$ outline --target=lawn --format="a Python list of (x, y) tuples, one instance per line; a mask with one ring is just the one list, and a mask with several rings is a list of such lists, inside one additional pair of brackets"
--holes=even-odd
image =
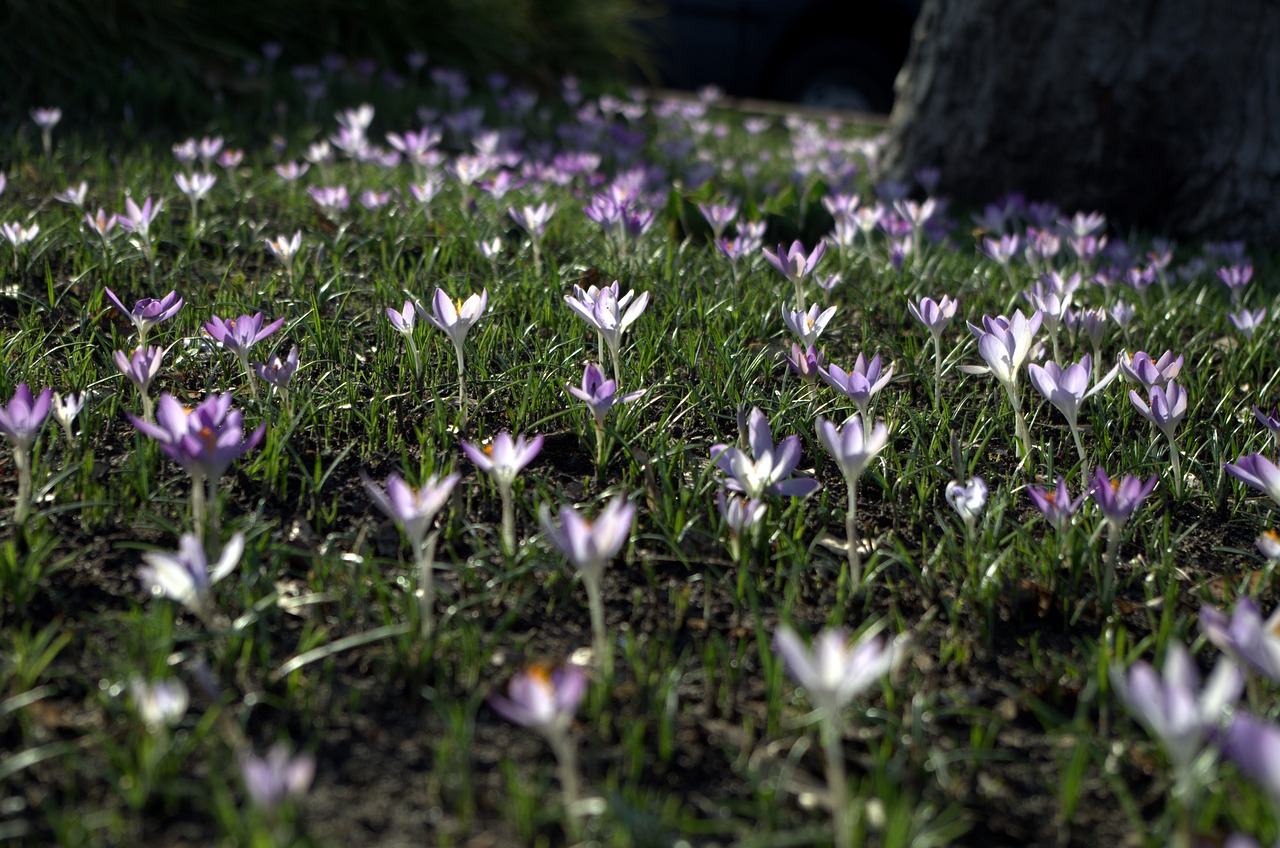
[(0, 456), (0, 836), (19, 844), (808, 846), (1220, 845), (1237, 831), (1268, 845), (1280, 830), (1274, 697), (1280, 639), (1251, 606), (1273, 607), (1272, 476), (1268, 425), (1280, 364), (1272, 323), (1244, 310), (1277, 309), (1268, 256), (1231, 244), (1172, 244), (1020, 197), (970, 211), (930, 196), (935, 174), (903, 187), (878, 180), (874, 130), (845, 121), (744, 115), (709, 99), (662, 102), (636, 92), (532, 91), (436, 72), (414, 112), (328, 97), (270, 127), (221, 117), (170, 138), (34, 120), (13, 132), (0, 206), (2, 452)]

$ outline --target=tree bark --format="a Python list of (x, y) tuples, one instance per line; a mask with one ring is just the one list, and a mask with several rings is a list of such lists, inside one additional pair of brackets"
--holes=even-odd
[(897, 97), (881, 162), (887, 179), (908, 180), (919, 167), (938, 167), (942, 173), (938, 193), (976, 205), (1012, 191), (1059, 204), (1067, 211), (1100, 209), (1117, 221), (1179, 236), (1262, 240), (1280, 238), (1280, 4), (1270, 0), (1014, 0), (925, 0), (908, 60), (897, 82)]

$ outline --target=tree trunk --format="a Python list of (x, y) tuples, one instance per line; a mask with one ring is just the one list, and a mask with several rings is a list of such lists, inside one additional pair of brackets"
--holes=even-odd
[(908, 60), (897, 83), (897, 98), (882, 159), (886, 178), (906, 181), (918, 168), (934, 166), (942, 171), (938, 192), (963, 203), (978, 204), (1011, 191), (1060, 204), (1066, 211), (1102, 210), (1118, 222), (1182, 236), (1263, 240), (1280, 238), (1280, 4), (1270, 0), (984, 0), (925, 0)]

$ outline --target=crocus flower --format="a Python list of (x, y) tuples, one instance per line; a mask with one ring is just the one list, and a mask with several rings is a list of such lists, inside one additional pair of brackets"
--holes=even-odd
[(72, 206), (81, 211), (83, 211), (84, 204), (87, 196), (88, 186), (87, 182), (82, 181), (76, 186), (70, 186), (63, 191), (54, 195), (54, 199)]
[(75, 419), (81, 411), (88, 396), (86, 392), (71, 392), (65, 395), (54, 393), (52, 401), (52, 415), (62, 429), (69, 443), (74, 444), (74, 436), (72, 428)]
[(618, 396), (616, 382), (605, 378), (600, 368), (592, 362), (585, 366), (582, 378), (581, 387), (565, 386), (569, 393), (586, 404), (592, 413), (597, 429), (603, 429), (606, 416), (613, 406), (619, 403), (628, 403), (640, 398), (645, 392), (641, 390)]
[(18, 222), (8, 222), (0, 226), (0, 236), (9, 241), (16, 251), (20, 251), (24, 246), (34, 241), (40, 230), (39, 225), (34, 223), (29, 226), (24, 226)]
[(1273, 528), (1269, 528), (1259, 535), (1255, 541), (1255, 545), (1261, 555), (1269, 560), (1280, 560), (1280, 534)]
[(422, 361), (415, 343), (413, 336), (417, 312), (417, 308), (413, 301), (405, 300), (402, 310), (397, 310), (392, 307), (386, 307), (386, 313), (388, 318), (395, 330), (405, 336), (411, 355), (414, 366), (415, 377), (420, 381), (422, 376)]
[(240, 768), (247, 795), (258, 808), (271, 813), (288, 799), (304, 796), (313, 782), (316, 764), (314, 757), (308, 754), (291, 755), (287, 746), (277, 742), (264, 758), (244, 754), (240, 759)]
[(33, 396), (27, 383), (20, 383), (9, 403), (0, 408), (0, 431), (10, 442), (16, 451), (29, 452), (34, 445), (40, 430), (52, 407), (53, 393), (52, 388), (46, 388), (37, 396)]
[(793, 242), (789, 249), (779, 244), (776, 253), (770, 251), (766, 248), (762, 251), (767, 262), (795, 285), (795, 309), (803, 312), (805, 305), (802, 284), (803, 279), (811, 273), (826, 251), (827, 243), (820, 240), (811, 252), (806, 253), (803, 244), (798, 240)]
[(432, 303), (432, 312), (428, 314), (422, 304), (414, 304), (420, 316), (445, 333), (452, 341), (458, 361), (459, 403), (463, 427), (467, 418), (465, 382), (465, 357), (463, 343), (472, 326), (483, 316), (487, 307), (487, 288), (478, 295), (473, 293), (465, 300), (452, 301), (443, 289), (437, 288)]
[(956, 313), (958, 303), (945, 294), (940, 301), (935, 302), (932, 298), (926, 297), (922, 298), (918, 304), (912, 301), (908, 301), (908, 308), (910, 312), (920, 323), (924, 325), (935, 339), (939, 339)]
[(1280, 727), (1253, 717), (1245, 713), (1237, 713), (1222, 738), (1222, 749), (1226, 757), (1271, 797), (1273, 805), (1280, 807)]
[(1207, 606), (1201, 608), (1199, 616), (1199, 629), (1212, 643), (1225, 653), (1255, 670), (1272, 682), (1280, 683), (1280, 607), (1264, 622), (1255, 603), (1248, 597), (1239, 599), (1230, 619), (1217, 609)]
[(1006, 390), (1015, 415), (1016, 430), (1023, 447), (1024, 458), (1031, 454), (1031, 441), (1021, 411), (1017, 383), (1018, 374), (1031, 351), (1035, 334), (1039, 329), (1043, 318), (1038, 310), (1028, 320), (1019, 309), (1011, 318), (983, 316), (983, 328), (968, 324), (970, 331), (977, 337), (979, 353), (986, 362), (987, 366), (961, 366), (961, 370), (971, 374), (991, 373)]
[(60, 108), (55, 107), (33, 108), (30, 113), (32, 119), (41, 130), (42, 146), (46, 159), (52, 158), (52, 130), (61, 119), (62, 115)]
[(816, 480), (792, 476), (800, 462), (800, 438), (792, 434), (775, 445), (768, 420), (758, 408), (753, 408), (748, 416), (747, 427), (750, 454), (740, 448), (723, 444), (714, 445), (711, 449), (711, 458), (719, 469), (729, 475), (725, 482), (727, 489), (744, 493), (752, 499), (759, 499), (766, 493), (784, 496), (805, 497), (820, 487)]
[(143, 399), (144, 419), (151, 422), (153, 415), (152, 403), (149, 396), (150, 384), (161, 367), (165, 351), (156, 345), (152, 347), (137, 347), (130, 355), (122, 351), (113, 351), (113, 360), (119, 370), (136, 388)]
[(1135, 662), (1127, 673), (1116, 664), (1110, 668), (1110, 678), (1117, 695), (1129, 710), (1163, 746), (1170, 760), (1180, 769), (1187, 769), (1201, 750), (1208, 736), (1222, 721), (1226, 709), (1237, 701), (1243, 689), (1243, 677), (1231, 661), (1221, 659), (1202, 690), (1199, 673), (1189, 652), (1180, 643), (1174, 642), (1167, 648), (1162, 677), (1145, 661)]
[(560, 526), (556, 527), (552, 520), (549, 507), (544, 503), (540, 509), (540, 523), (550, 545), (568, 560), (571, 566), (580, 574), (588, 596), (592, 624), (594, 651), (597, 661), (603, 663), (607, 674), (612, 671), (612, 654), (605, 629), (601, 588), (604, 566), (619, 552), (629, 539), (635, 515), (635, 506), (620, 496), (612, 500), (594, 522), (586, 520), (571, 507), (562, 507), (560, 511)]
[(1129, 379), (1140, 384), (1149, 391), (1152, 386), (1157, 385), (1163, 386), (1179, 375), (1184, 362), (1184, 358), (1181, 354), (1175, 358), (1171, 351), (1167, 351), (1154, 361), (1145, 351), (1139, 351), (1131, 356), (1126, 351), (1122, 351), (1118, 358), (1121, 373)]
[(513, 221), (528, 232), (531, 238), (536, 241), (542, 237), (549, 221), (556, 211), (556, 205), (544, 202), (537, 206), (528, 205), (520, 208), (512, 207), (508, 210)]
[(1252, 487), (1259, 489), (1271, 497), (1280, 506), (1280, 470), (1269, 460), (1261, 454), (1253, 453), (1239, 458), (1235, 464), (1225, 463), (1224, 467), (1227, 472), (1237, 479)]
[(239, 359), (248, 379), (252, 395), (256, 401), (257, 395), (254, 374), (249, 362), (248, 355), (251, 347), (280, 329), (284, 322), (283, 317), (264, 326), (264, 315), (260, 312), (251, 316), (246, 314), (233, 319), (224, 320), (216, 315), (203, 325), (209, 335), (226, 349), (234, 353)]
[(86, 213), (84, 220), (87, 226), (97, 234), (102, 240), (105, 248), (108, 244), (108, 238), (113, 229), (117, 226), (118, 221), (116, 215), (108, 214), (101, 206), (96, 213)]
[(509, 683), (506, 696), (492, 695), (487, 700), (490, 707), (502, 717), (513, 723), (533, 729), (544, 736), (556, 756), (566, 812), (574, 816), (579, 793), (579, 779), (576, 761), (576, 751), (568, 732), (577, 709), (587, 689), (587, 677), (573, 666), (550, 671), (541, 666), (533, 666), (514, 676)]
[(1124, 475), (1122, 479), (1111, 480), (1102, 467), (1098, 466), (1095, 471), (1093, 484), (1090, 494), (1099, 507), (1107, 521), (1121, 528), (1141, 503), (1155, 489), (1157, 478), (1154, 474), (1145, 482), (1135, 475)]
[(195, 534), (184, 534), (180, 539), (178, 552), (174, 554), (152, 551), (143, 554), (144, 565), (139, 568), (138, 574), (144, 588), (157, 596), (167, 597), (187, 607), (207, 623), (212, 616), (212, 587), (238, 567), (246, 539), (242, 533), (235, 533), (223, 549), (218, 561), (211, 566), (207, 559), (202, 541)]
[(1252, 410), (1258, 422), (1268, 429), (1275, 440), (1280, 441), (1280, 408), (1273, 407), (1269, 414), (1265, 412), (1258, 405), (1253, 405)]
[(434, 604), (433, 570), (434, 566), (434, 536), (429, 539), (428, 534), (437, 514), (446, 503), (461, 475), (456, 472), (444, 477), (433, 475), (419, 488), (410, 487), (398, 474), (392, 473), (386, 478), (385, 489), (365, 477), (364, 482), (367, 491), (376, 506), (399, 525), (411, 544), (418, 571), (420, 624), (424, 636), (432, 629), (432, 615)]
[(1035, 506), (1050, 523), (1061, 533), (1065, 533), (1070, 524), (1075, 513), (1088, 493), (1083, 493), (1074, 500), (1070, 498), (1065, 478), (1059, 475), (1055, 490), (1049, 491), (1036, 487), (1029, 487), (1027, 491)]
[(954, 480), (950, 481), (945, 488), (944, 494), (948, 502), (964, 521), (971, 533), (977, 518), (986, 505), (988, 496), (988, 488), (983, 478), (975, 475), (964, 483)]
[(817, 379), (824, 365), (825, 349), (821, 350), (812, 345), (806, 349), (795, 343), (792, 343), (791, 354), (785, 358), (792, 371), (803, 380), (811, 382)]
[(848, 632), (840, 628), (824, 630), (816, 638), (812, 649), (808, 649), (797, 634), (783, 623), (775, 634), (774, 647), (789, 672), (804, 689), (815, 706), (825, 713), (834, 715), (888, 674), (894, 665), (896, 649), (892, 643), (887, 643), (875, 636), (866, 636), (851, 642)]
[(812, 347), (836, 312), (836, 306), (829, 307), (820, 313), (818, 304), (813, 304), (808, 311), (783, 311), (784, 324), (797, 336), (805, 347)]
[(717, 508), (724, 521), (730, 535), (729, 548), (732, 559), (736, 562), (740, 561), (741, 548), (740, 543), (742, 538), (766, 515), (767, 509), (764, 503), (759, 500), (736, 495), (728, 494), (722, 489), (717, 492), (716, 500)]
[(253, 363), (255, 373), (265, 382), (283, 392), (287, 389), (298, 367), (298, 347), (293, 345), (283, 362), (277, 354), (267, 363)]
[(1071, 364), (1064, 368), (1051, 361), (1042, 366), (1032, 363), (1027, 367), (1032, 384), (1048, 401), (1064, 415), (1072, 433), (1082, 465), (1085, 461), (1084, 447), (1080, 434), (1078, 419), (1080, 407), (1087, 398), (1101, 391), (1116, 378), (1119, 368), (1118, 364), (1090, 388), (1089, 381), (1092, 374), (1092, 358), (1086, 353), (1079, 362)]
[(180, 191), (190, 199), (194, 210), (197, 201), (204, 198), (216, 183), (217, 177), (210, 173), (195, 173), (190, 175), (179, 173), (173, 176)]
[(870, 404), (873, 397), (891, 380), (893, 373), (892, 365), (883, 370), (879, 352), (869, 360), (861, 352), (855, 361), (854, 368), (847, 372), (838, 366), (833, 364), (819, 371), (820, 375), (826, 383), (852, 400), (864, 418), (869, 417)]
[(129, 693), (135, 709), (149, 731), (155, 733), (166, 727), (175, 726), (186, 714), (189, 702), (189, 693), (187, 687), (178, 679), (150, 683), (137, 676), (129, 682)]
[(545, 439), (540, 435), (528, 440), (522, 435), (513, 439), (509, 432), (503, 431), (496, 436), (490, 444), (481, 446), (463, 441), (460, 448), (478, 468), (492, 477), (498, 487), (503, 505), (503, 517), (502, 534), (504, 546), (509, 554), (513, 554), (516, 548), (512, 486), (518, 473), (536, 458)]
[(785, 667), (803, 688), (818, 711), (826, 765), (826, 773), (837, 846), (847, 848), (851, 846), (847, 781), (842, 744), (840, 712), (854, 699), (873, 686), (892, 670), (898, 654), (895, 643), (886, 644), (875, 635), (865, 635), (853, 643), (844, 629), (828, 629), (818, 635), (812, 649), (808, 649), (791, 628), (784, 624), (775, 632), (774, 646)]
[(1141, 396), (1135, 391), (1130, 389), (1129, 396), (1131, 402), (1141, 415), (1157, 427), (1165, 436), (1169, 444), (1175, 492), (1175, 497), (1181, 497), (1182, 479), (1180, 467), (1180, 456), (1174, 438), (1175, 430), (1185, 417), (1187, 409), (1187, 393), (1175, 380), (1169, 380), (1165, 386), (1155, 385), (1150, 386), (1150, 405), (1142, 401)]
[(713, 240), (720, 240), (728, 226), (732, 224), (739, 212), (740, 205), (736, 200), (724, 203), (697, 203), (698, 208), (712, 229)]
[(108, 288), (104, 288), (104, 293), (116, 308), (132, 321), (138, 333), (140, 347), (146, 347), (146, 338), (151, 328), (157, 324), (174, 317), (184, 304), (184, 300), (176, 291), (172, 291), (160, 299), (144, 298), (137, 301), (131, 309), (126, 307), (120, 299)]
[(565, 297), (570, 308), (596, 330), (603, 344), (608, 347), (612, 358), (614, 380), (620, 382), (620, 345), (623, 332), (643, 314), (649, 301), (649, 292), (645, 292), (632, 300), (633, 290), (622, 296), (618, 296), (619, 284), (616, 280), (613, 285), (602, 288), (591, 300), (591, 290), (584, 291), (575, 286), (575, 297)]
[(1228, 317), (1232, 324), (1247, 338), (1251, 339), (1255, 331), (1262, 326), (1267, 314), (1266, 307), (1258, 310), (1241, 309), (1234, 313), (1228, 313)]
[(856, 511), (857, 505), (857, 484), (866, 468), (887, 445), (888, 430), (883, 421), (877, 421), (869, 433), (865, 432), (862, 418), (856, 415), (848, 418), (842, 428), (838, 428), (831, 422), (820, 416), (817, 421), (817, 434), (820, 442), (835, 461), (846, 481), (849, 501), (846, 517), (847, 558), (852, 586), (856, 592), (861, 582), (861, 562), (858, 544)]
[(163, 208), (163, 200), (153, 203), (152, 198), (147, 197), (141, 207), (130, 197), (126, 199), (126, 207), (125, 212), (116, 216), (116, 221), (123, 230), (136, 234), (139, 240), (138, 245), (150, 261), (152, 257), (150, 235), (150, 227)]
[(293, 260), (300, 250), (302, 239), (301, 231), (299, 230), (291, 237), (282, 234), (273, 239), (267, 239), (263, 240), (270, 252), (285, 266), (288, 273), (292, 274)]

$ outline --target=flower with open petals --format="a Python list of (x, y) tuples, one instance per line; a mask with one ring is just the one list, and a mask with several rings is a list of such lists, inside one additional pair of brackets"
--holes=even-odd
[(142, 393), (148, 392), (150, 384), (161, 367), (165, 351), (157, 346), (136, 348), (130, 355), (122, 351), (113, 351), (113, 360), (120, 372)]
[(633, 402), (645, 393), (641, 390), (618, 396), (616, 381), (605, 378), (600, 368), (593, 363), (588, 363), (584, 369), (581, 387), (566, 386), (568, 392), (586, 404), (591, 411), (597, 427), (602, 429), (607, 415), (615, 404)]
[(552, 520), (549, 507), (544, 503), (540, 509), (540, 522), (549, 542), (586, 580), (598, 586), (605, 566), (622, 548), (629, 538), (635, 514), (635, 506), (622, 497), (616, 497), (600, 514), (594, 522), (587, 520), (571, 507), (565, 506), (559, 511), (560, 527), (556, 526)]
[(1154, 490), (1158, 478), (1154, 474), (1144, 482), (1135, 475), (1127, 474), (1119, 479), (1110, 479), (1102, 467), (1098, 466), (1095, 470), (1092, 486), (1089, 493), (1102, 512), (1107, 521), (1116, 526), (1122, 527), (1145, 498)]
[(140, 345), (145, 346), (145, 341), (150, 329), (159, 323), (173, 317), (184, 306), (184, 300), (176, 291), (172, 291), (160, 299), (146, 298), (137, 301), (131, 309), (126, 307), (120, 299), (108, 288), (104, 288), (104, 292), (109, 300), (126, 316), (133, 322), (140, 338)]
[(1016, 310), (1011, 318), (983, 316), (981, 328), (971, 324), (967, 325), (978, 340), (979, 353), (986, 362), (987, 366), (961, 366), (961, 370), (971, 374), (989, 373), (1011, 390), (1017, 385), (1017, 376), (1032, 349), (1035, 335), (1041, 326), (1042, 314), (1037, 310), (1029, 320), (1020, 310)]
[(1264, 622), (1256, 605), (1249, 597), (1239, 599), (1230, 619), (1217, 609), (1207, 606), (1201, 608), (1198, 621), (1201, 632), (1219, 649), (1258, 672), (1272, 682), (1280, 683), (1280, 607)]
[(1175, 430), (1185, 417), (1187, 410), (1187, 393), (1175, 380), (1169, 380), (1163, 387), (1157, 384), (1150, 387), (1150, 404), (1144, 402), (1138, 392), (1130, 390), (1129, 397), (1133, 405), (1141, 415), (1157, 427), (1168, 438), (1172, 440)]
[(835, 364), (819, 370), (819, 374), (826, 383), (852, 400), (864, 418), (869, 417), (870, 401), (893, 377), (893, 365), (883, 369), (880, 353), (875, 354), (869, 361), (864, 353), (860, 353), (855, 361), (853, 369), (847, 372)]
[(156, 410), (156, 422), (152, 423), (128, 414), (129, 419), (140, 432), (158, 441), (163, 452), (195, 478), (220, 479), (231, 462), (241, 457), (260, 442), (265, 432), (265, 422), (248, 436), (244, 435), (241, 410), (231, 408), (232, 397), (231, 393), (213, 394), (194, 408), (188, 409), (167, 392), (161, 395)]
[[(619, 356), (622, 333), (643, 314), (649, 301), (649, 292), (644, 292), (631, 302), (632, 291), (622, 298), (617, 297), (617, 282), (601, 289), (589, 308), (583, 299), (566, 297), (566, 301), (572, 310), (593, 327), (608, 347), (613, 361), (615, 380), (619, 379)], [(629, 305), (623, 310), (623, 305), (629, 301)], [(581, 289), (575, 289), (575, 293), (581, 292)]]
[(498, 434), (490, 444), (481, 446), (464, 441), (461, 444), (462, 450), (477, 467), (494, 478), (500, 487), (510, 487), (518, 473), (536, 458), (543, 444), (544, 438), (541, 434), (527, 440), (523, 434), (513, 439), (509, 432), (503, 431)]
[(967, 524), (972, 524), (977, 518), (985, 507), (988, 496), (988, 488), (983, 478), (975, 475), (964, 483), (954, 480), (950, 481), (945, 488), (945, 497), (948, 502)]
[(151, 197), (146, 198), (142, 206), (138, 205), (130, 196), (125, 202), (126, 208), (125, 213), (116, 215), (116, 221), (123, 230), (136, 233), (144, 240), (149, 240), (149, 228), (163, 208), (163, 200), (154, 203)]
[(293, 345), (283, 361), (277, 354), (268, 363), (254, 363), (255, 373), (265, 382), (279, 389), (287, 389), (299, 365), (299, 353), (297, 345)]
[(457, 350), (461, 350), (465, 339), (471, 328), (483, 315), (487, 307), (487, 289), (483, 289), (480, 294), (472, 294), (464, 300), (451, 300), (443, 289), (437, 288), (432, 303), (432, 312), (428, 313), (420, 304), (415, 304), (419, 316), (447, 334)]
[(575, 667), (567, 667), (551, 671), (541, 666), (533, 666), (512, 678), (508, 685), (507, 696), (493, 695), (488, 699), (489, 706), (502, 717), (513, 723), (543, 732), (562, 732), (568, 729), (587, 687), (587, 677)]
[(831, 306), (822, 312), (817, 304), (813, 304), (807, 311), (795, 310), (784, 310), (783, 315), (785, 324), (800, 340), (805, 347), (812, 347), (836, 312), (836, 306)]
[(203, 544), (195, 534), (184, 534), (179, 541), (179, 550), (175, 555), (154, 550), (143, 554), (144, 565), (139, 568), (138, 574), (143, 586), (156, 596), (168, 597), (187, 607), (205, 619), (211, 614), (212, 586), (232, 572), (239, 564), (246, 540), (242, 533), (235, 533), (223, 549), (218, 561), (210, 566)]
[(766, 262), (783, 275), (793, 282), (800, 280), (811, 273), (826, 251), (827, 242), (820, 240), (811, 253), (807, 252), (801, 242), (796, 239), (788, 249), (783, 245), (778, 245), (776, 253), (766, 249), (762, 249)]
[(1175, 358), (1171, 351), (1167, 351), (1154, 361), (1145, 351), (1139, 351), (1131, 356), (1125, 350), (1118, 355), (1118, 363), (1124, 376), (1144, 386), (1147, 390), (1156, 385), (1163, 386), (1178, 376), (1184, 363), (1184, 358), (1181, 354)]
[(139, 716), (149, 731), (153, 732), (176, 725), (186, 714), (189, 702), (189, 693), (187, 687), (178, 679), (149, 683), (139, 677), (134, 677), (129, 684), (130, 697)]
[(383, 488), (366, 478), (364, 482), (366, 489), (374, 503), (383, 513), (399, 524), (414, 547), (415, 557), (419, 553), (429, 530), (438, 512), (446, 504), (453, 489), (462, 475), (456, 472), (442, 478), (438, 475), (431, 476), (421, 487), (413, 488), (401, 477), (393, 472), (387, 477)]
[(209, 335), (226, 349), (234, 353), (242, 359), (246, 359), (249, 348), (278, 330), (284, 323), (283, 317), (264, 326), (264, 315), (260, 312), (251, 316), (246, 314), (233, 319), (224, 320), (215, 315), (203, 326)]
[(1065, 369), (1050, 360), (1043, 366), (1032, 363), (1027, 367), (1032, 384), (1050, 403), (1062, 413), (1073, 430), (1078, 427), (1079, 408), (1087, 398), (1099, 392), (1112, 382), (1118, 374), (1118, 365), (1101, 378), (1090, 389), (1089, 382), (1092, 372), (1092, 357), (1086, 353), (1079, 362), (1070, 364)]
[(854, 484), (862, 475), (865, 469), (886, 446), (888, 439), (888, 429), (883, 421), (876, 421), (870, 432), (866, 432), (862, 417), (852, 414), (840, 428), (820, 415), (817, 420), (817, 433), (820, 442), (836, 462), (846, 480)]
[(1033, 486), (1028, 488), (1027, 492), (1033, 503), (1042, 514), (1060, 533), (1064, 533), (1071, 523), (1074, 515), (1088, 493), (1083, 493), (1073, 500), (1069, 494), (1065, 477), (1058, 476), (1055, 490), (1050, 491)]
[(806, 647), (798, 635), (784, 623), (775, 633), (774, 646), (788, 671), (805, 690), (816, 707), (829, 713), (837, 712), (888, 674), (894, 665), (896, 649), (893, 643), (885, 644), (878, 636), (865, 636), (856, 641), (851, 641), (847, 632), (839, 628), (825, 630), (818, 635), (811, 649)]
[(1244, 682), (1239, 670), (1228, 660), (1220, 660), (1204, 688), (1192, 657), (1182, 644), (1173, 641), (1167, 649), (1162, 677), (1145, 661), (1137, 662), (1126, 672), (1114, 664), (1110, 671), (1111, 682), (1119, 698), (1154, 737), (1161, 741), (1170, 760), (1182, 767), (1188, 766), (1199, 753), (1210, 733), (1221, 722), (1227, 708), (1239, 698)]
[(935, 338), (939, 338), (956, 314), (958, 303), (945, 294), (940, 301), (935, 302), (932, 298), (926, 297), (922, 298), (918, 304), (913, 301), (908, 302), (909, 311), (920, 323), (924, 325)]
[(289, 749), (282, 743), (276, 743), (264, 759), (251, 755), (243, 755), (240, 760), (240, 768), (247, 795), (258, 808), (268, 811), (274, 810), (288, 799), (300, 797), (306, 793), (313, 782), (316, 764), (314, 757), (309, 754), (290, 754)]
[(717, 467), (728, 475), (725, 484), (728, 489), (744, 493), (752, 499), (759, 499), (766, 493), (784, 496), (805, 497), (820, 487), (816, 480), (792, 476), (801, 461), (799, 436), (791, 435), (775, 445), (768, 420), (758, 408), (753, 408), (749, 415), (747, 425), (750, 454), (740, 448), (723, 444), (714, 445), (711, 449), (711, 456)]

